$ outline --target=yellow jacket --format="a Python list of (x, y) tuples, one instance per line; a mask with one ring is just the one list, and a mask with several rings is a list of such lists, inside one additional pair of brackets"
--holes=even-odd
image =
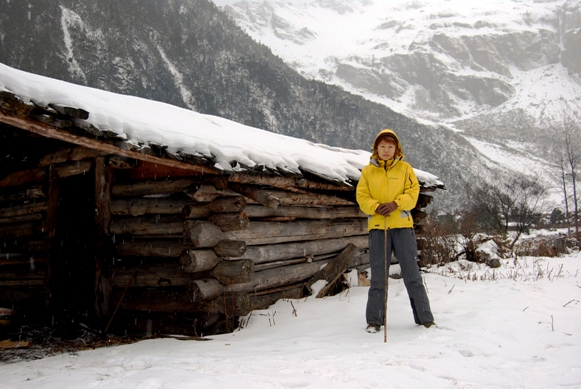
[[(368, 215), (368, 230), (376, 229), (409, 228), (413, 227), (413, 220), (410, 212), (416, 205), (420, 189), (418, 181), (414, 171), (410, 164), (402, 160), (404, 158), (399, 140), (393, 131), (387, 129), (380, 132), (374, 141), (373, 152), (370, 163), (362, 169), (362, 174), (357, 186), (356, 195), (357, 201), (362, 211)], [(398, 151), (393, 159), (386, 161), (380, 160), (375, 151), (375, 145), (378, 137), (387, 132), (393, 134), (398, 141)], [(378, 206), (394, 200), (398, 208), (387, 217), (374, 213)]]

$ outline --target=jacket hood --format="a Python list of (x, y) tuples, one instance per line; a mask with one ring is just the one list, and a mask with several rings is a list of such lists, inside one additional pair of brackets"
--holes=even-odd
[(391, 135), (397, 142), (397, 149), (394, 156), (394, 162), (405, 159), (402, 150), (401, 142), (395, 132), (389, 129), (385, 129), (380, 131), (376, 137), (373, 143), (372, 148), (371, 162), (374, 164), (379, 166), (380, 160), (376, 150), (378, 141), (380, 137), (387, 134)]

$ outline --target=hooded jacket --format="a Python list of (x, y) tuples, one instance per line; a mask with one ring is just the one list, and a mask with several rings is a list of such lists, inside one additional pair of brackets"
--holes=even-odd
[[(361, 177), (358, 183), (356, 193), (357, 201), (362, 211), (368, 215), (368, 230), (377, 229), (408, 228), (414, 227), (411, 211), (416, 205), (420, 188), (415, 172), (409, 163), (403, 161), (404, 157), (399, 139), (393, 131), (386, 129), (377, 134), (372, 148), (373, 152), (369, 164), (362, 169)], [(382, 134), (391, 134), (397, 141), (397, 149), (394, 157), (388, 161), (381, 160), (376, 152), (378, 139)], [(397, 208), (387, 218), (374, 212), (380, 204), (393, 201), (397, 204)]]

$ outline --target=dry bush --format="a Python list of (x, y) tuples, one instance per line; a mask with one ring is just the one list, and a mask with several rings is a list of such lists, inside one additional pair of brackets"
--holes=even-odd
[(458, 254), (457, 246), (458, 248), (457, 238), (449, 223), (436, 223), (430, 218), (425, 218), (423, 225), (423, 231), (421, 236), (420, 255), (420, 261), (419, 263), (421, 267), (440, 265), (457, 260)]

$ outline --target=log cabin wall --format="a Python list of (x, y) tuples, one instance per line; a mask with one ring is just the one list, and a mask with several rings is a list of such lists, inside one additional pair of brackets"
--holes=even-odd
[[(207, 166), (191, 165), (168, 158), (146, 156), (82, 138), (59, 132), (42, 137), (30, 132), (29, 121), (3, 118), (14, 125), (1, 124), (0, 219), (0, 306), (12, 308), (29, 318), (33, 315), (68, 320), (67, 312), (92, 318), (101, 329), (118, 332), (204, 334), (231, 331), (238, 317), (268, 306), (282, 298), (296, 298), (310, 294), (314, 282), (324, 279), (328, 286), (340, 285), (343, 271), (368, 267), (367, 218), (358, 208), (353, 187), (334, 184), (315, 177), (252, 172), (225, 175)], [(431, 203), (430, 189), (424, 187), (413, 214), (417, 227), (426, 214), (421, 210)]]

